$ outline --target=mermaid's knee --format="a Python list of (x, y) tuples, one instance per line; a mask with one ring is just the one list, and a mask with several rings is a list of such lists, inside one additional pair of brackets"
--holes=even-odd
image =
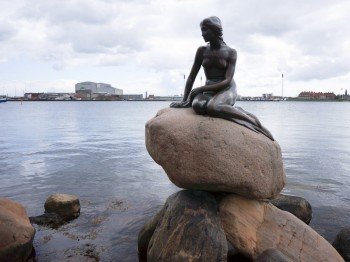
[(195, 99), (192, 104), (192, 107), (195, 112), (200, 115), (202, 115), (206, 114), (206, 103), (208, 103), (204, 100), (197, 100)]
[(217, 106), (213, 100), (210, 100), (207, 105), (207, 106), (206, 110), (208, 115), (212, 115), (213, 116), (217, 115), (217, 113), (218, 113), (220, 109), (219, 110), (218, 104)]

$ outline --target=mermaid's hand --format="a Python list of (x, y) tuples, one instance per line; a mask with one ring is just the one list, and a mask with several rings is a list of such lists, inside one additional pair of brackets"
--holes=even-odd
[(186, 108), (191, 107), (191, 104), (189, 100), (185, 100), (187, 101), (178, 102), (174, 102), (170, 104), (170, 107), (173, 108)]
[(203, 92), (203, 89), (200, 87), (192, 89), (189, 95), (190, 101), (193, 101), (194, 99), (198, 94)]

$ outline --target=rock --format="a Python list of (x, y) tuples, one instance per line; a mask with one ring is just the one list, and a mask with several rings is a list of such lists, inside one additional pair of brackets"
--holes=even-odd
[(41, 215), (37, 216), (30, 217), (30, 222), (35, 224), (49, 227), (55, 229), (72, 220), (76, 218), (80, 215), (80, 204), (79, 200), (76, 196), (72, 195), (62, 194), (54, 194), (49, 197), (46, 201), (44, 206), (45, 208), (45, 213)]
[(258, 256), (258, 258), (254, 261), (259, 262), (287, 262), (292, 261), (286, 257), (283, 253), (276, 249), (268, 249)]
[(338, 233), (333, 244), (333, 245), (335, 248), (344, 259), (345, 261), (350, 262), (350, 228), (344, 228)]
[(39, 216), (37, 216), (29, 217), (31, 223), (34, 224), (46, 226), (51, 228), (55, 229), (68, 222), (65, 219), (54, 213), (45, 213)]
[(227, 261), (227, 243), (224, 231), (223, 231), (218, 213), (218, 206), (214, 197), (209, 193), (201, 191), (196, 191), (184, 190), (174, 194), (167, 199), (164, 208), (164, 214), (160, 219), (151, 239), (148, 248), (147, 261)]
[(146, 146), (149, 153), (156, 163), (162, 166), (171, 181), (176, 185), (183, 188), (209, 191), (232, 192), (246, 197), (256, 199), (271, 198), (279, 194), (285, 183), (285, 177), (280, 148), (276, 141), (272, 141), (264, 135), (254, 132), (247, 128), (227, 120), (194, 114), (193, 108), (182, 109), (169, 108), (159, 111), (155, 117), (146, 123)]
[(160, 220), (164, 213), (164, 208), (163, 208), (149, 221), (142, 227), (139, 233), (138, 238), (138, 252), (139, 262), (147, 261), (147, 252), (149, 244), (149, 243), (158, 224)]
[(72, 195), (64, 194), (54, 194), (49, 197), (46, 201), (44, 206), (45, 208), (45, 212), (48, 213), (54, 213), (56, 214), (66, 221), (66, 222), (76, 218), (80, 215), (80, 204), (79, 200), (76, 196)]
[(220, 212), (221, 220), (229, 242), (241, 253), (255, 259), (267, 249), (276, 249), (283, 253), (289, 260), (296, 261), (344, 261), (333, 247), (310, 227), (290, 213), (279, 209), (267, 202), (254, 200), (250, 200), (234, 195), (229, 195), (222, 200), (220, 204)]
[(3, 198), (0, 201), (0, 261), (27, 261), (32, 257), (33, 253), (35, 254), (33, 247), (33, 242), (35, 231), (29, 220), (25, 209), (22, 205), (9, 199)]
[(312, 218), (312, 208), (309, 202), (303, 198), (295, 196), (291, 196), (280, 194), (275, 198), (270, 200), (270, 204), (271, 203), (278, 208), (282, 210), (287, 211), (291, 213), (307, 224), (309, 224)]

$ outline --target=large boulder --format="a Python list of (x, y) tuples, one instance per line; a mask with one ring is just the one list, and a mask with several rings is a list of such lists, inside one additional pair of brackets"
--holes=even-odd
[(160, 218), (154, 231), (148, 246), (147, 261), (213, 261), (222, 262), (227, 261), (227, 242), (225, 234), (222, 228), (218, 211), (218, 205), (214, 197), (209, 193), (202, 191), (197, 191), (185, 190), (174, 194), (168, 198), (164, 206), (164, 212)]
[(280, 148), (277, 142), (271, 140), (265, 136), (228, 120), (206, 116), (197, 115), (192, 108), (182, 109), (167, 108), (159, 111), (155, 117), (146, 123), (146, 147), (153, 160), (163, 167), (169, 178), (176, 185), (183, 188), (219, 192), (232, 192), (250, 198), (257, 199), (270, 198), (279, 194), (285, 183), (285, 176)]
[(25, 209), (22, 205), (9, 199), (3, 198), (0, 201), (0, 261), (27, 261), (31, 256), (33, 252), (33, 242), (35, 231), (29, 220)]
[(287, 211), (291, 213), (307, 224), (309, 224), (312, 218), (312, 208), (309, 202), (305, 199), (301, 197), (285, 195), (281, 194), (275, 198), (270, 200), (270, 203), (282, 210)]
[(271, 249), (277, 249), (285, 256), (287, 260), (296, 261), (344, 261), (338, 253), (329, 243), (306, 224), (288, 212), (279, 209), (267, 202), (254, 200), (250, 200), (234, 195), (230, 195), (221, 200), (220, 206), (220, 214), (222, 223), (229, 242), (240, 252), (256, 260), (264, 251)]

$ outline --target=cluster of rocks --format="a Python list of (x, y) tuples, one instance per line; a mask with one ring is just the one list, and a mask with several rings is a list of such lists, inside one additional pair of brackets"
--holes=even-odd
[(34, 223), (51, 227), (56, 228), (79, 216), (80, 212), (80, 206), (79, 199), (75, 196), (63, 194), (56, 194), (50, 196), (45, 203), (45, 214), (35, 217), (28, 218), (25, 208), (20, 204), (12, 200), (5, 198), (0, 198), (0, 261), (35, 261), (35, 251), (33, 247), (33, 241), (35, 234), (35, 230), (31, 223)]
[(138, 247), (140, 261), (245, 261), (336, 261), (344, 261), (338, 252), (322, 237), (307, 225), (311, 220), (312, 212), (310, 204), (302, 198), (279, 195), (285, 184), (285, 176), (280, 148), (277, 142), (237, 124), (222, 119), (196, 115), (192, 109), (168, 109), (160, 110), (157, 115), (146, 124), (146, 148), (155, 162), (162, 166), (171, 181), (176, 185), (185, 189), (170, 196), (160, 212), (144, 225), (139, 234)]

